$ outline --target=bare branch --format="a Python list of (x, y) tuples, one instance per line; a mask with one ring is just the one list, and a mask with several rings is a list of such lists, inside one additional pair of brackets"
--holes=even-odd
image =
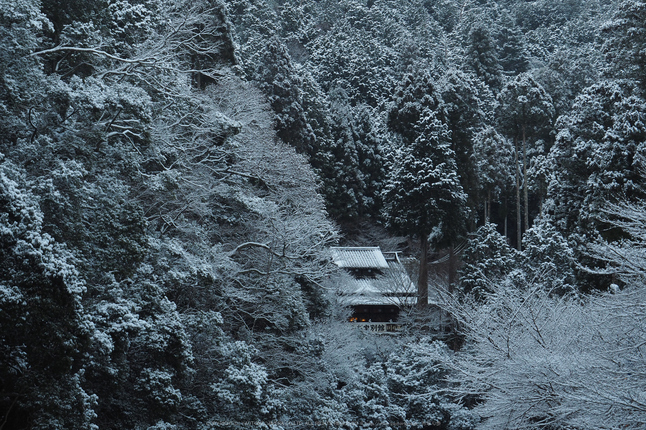
[(29, 57), (46, 55), (47, 54), (61, 52), (85, 52), (112, 59), (119, 62), (133, 64), (138, 64), (151, 66), (157, 63), (157, 59), (151, 57), (130, 59), (116, 56), (98, 48), (86, 48), (70, 46), (65, 46), (59, 45), (59, 46), (52, 48), (34, 52), (28, 55)]

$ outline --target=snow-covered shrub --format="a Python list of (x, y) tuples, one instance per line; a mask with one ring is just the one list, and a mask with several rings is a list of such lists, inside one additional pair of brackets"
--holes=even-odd
[(343, 389), (340, 397), (347, 404), (349, 417), (348, 421), (357, 423), (357, 428), (376, 429), (396, 429), (400, 428), (419, 430), (428, 428), (466, 430), (474, 428), (475, 415), (446, 395), (446, 379), (449, 369), (446, 364), (450, 359), (451, 353), (444, 343), (423, 338), (418, 340), (404, 339), (395, 342), (386, 357), (372, 361), (361, 372), (360, 377)]
[(646, 364), (643, 354), (643, 346), (646, 342), (646, 294), (642, 285), (614, 294), (599, 295), (584, 301), (574, 296), (554, 296), (539, 285), (529, 289), (491, 286), (492, 292), (485, 304), (454, 304), (454, 313), (465, 328), (466, 346), (455, 358), (453, 378), (456, 394), (478, 400), (474, 409), (482, 421), (479, 429), (557, 428), (588, 429), (643, 428), (646, 424), (644, 398), (646, 380), (643, 370)]
[(497, 232), (496, 224), (488, 223), (478, 229), (475, 236), (469, 239), (467, 246), (462, 255), (464, 265), (460, 271), (460, 281), (459, 286), (462, 292), (478, 297), (482, 297), (490, 291), (490, 286), (501, 282), (517, 265), (519, 256), (517, 251), (509, 246), (507, 239)]

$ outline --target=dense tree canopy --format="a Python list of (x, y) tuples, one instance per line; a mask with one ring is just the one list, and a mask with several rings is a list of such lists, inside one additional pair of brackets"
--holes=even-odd
[[(643, 428), (643, 388), (644, 172), (646, 152), (645, 1), (636, 0), (560, 1), (354, 0), (305, 2), (293, 0), (0, 0), (0, 429), (312, 429)], [(349, 242), (373, 247), (376, 242), (402, 250), (401, 258), (418, 272), (418, 296), (419, 309), (400, 309), (405, 328), (399, 335), (378, 337), (351, 328), (336, 295), (339, 287), (327, 248)], [(429, 322), (441, 300), (451, 337)]]

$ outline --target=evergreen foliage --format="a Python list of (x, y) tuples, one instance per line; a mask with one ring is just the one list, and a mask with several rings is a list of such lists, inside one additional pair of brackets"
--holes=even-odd
[(417, 125), (423, 120), (425, 115), (433, 115), (439, 121), (444, 119), (443, 112), (440, 111), (441, 101), (440, 96), (432, 79), (428, 72), (420, 71), (420, 72), (408, 74), (401, 83), (393, 96), (393, 100), (389, 109), (387, 125), (394, 132), (399, 134), (403, 139), (406, 144), (412, 144), (424, 130)]
[(518, 265), (519, 256), (515, 249), (510, 247), (505, 238), (497, 232), (495, 224), (488, 223), (478, 229), (475, 235), (469, 239), (468, 244), (463, 253), (463, 261), (464, 265), (461, 269), (460, 280), (460, 289), (462, 293), (471, 295), (477, 299), (482, 299), (492, 292), (490, 289), (492, 285), (496, 285), (502, 282)]
[[(496, 1), (354, 0), (305, 2), (290, 0), (0, 0), (0, 429), (304, 429), (643, 428), (643, 220), (645, 141), (644, 2), (640, 0), (594, 1)], [(394, 233), (421, 241), (405, 251), (419, 258), (419, 305), (427, 304), (429, 285), (441, 284), (443, 259), (432, 265), (438, 276), (428, 277), (429, 241), (439, 254), (448, 253), (449, 290), (457, 286), (455, 298), (439, 286), (437, 295), (450, 313), (454, 352), (448, 350), (440, 332), (426, 331), (433, 307), (420, 307), (403, 334), (377, 337), (352, 328), (336, 298), (328, 247), (340, 241), (335, 224), (366, 239)], [(519, 227), (516, 236), (506, 228), (514, 220)], [(388, 237), (384, 242), (404, 244), (406, 239)], [(452, 278), (460, 258), (460, 280)], [(458, 244), (470, 232), (466, 247)]]
[(296, 70), (286, 49), (280, 40), (275, 37), (269, 40), (264, 50), (260, 65), (255, 72), (254, 80), (261, 83), (260, 87), (268, 95), (268, 99), (276, 115), (276, 128), (277, 134), (283, 141), (293, 145), (301, 153), (311, 154), (316, 151), (316, 135), (308, 123), (305, 112), (302, 87), (303, 83)]
[(611, 76), (622, 77), (635, 80), (644, 92), (646, 88), (646, 2), (632, 0), (620, 2), (613, 20), (602, 29), (609, 35), (604, 48)]
[(0, 215), (2, 222), (0, 233), (0, 257), (3, 263), (0, 272), (0, 325), (2, 336), (2, 363), (0, 377), (2, 384), (1, 409), (3, 413), (3, 424), (16, 428), (31, 426), (35, 428), (90, 428), (97, 398), (84, 390), (86, 354), (93, 335), (93, 326), (88, 320), (81, 302), (85, 287), (74, 264), (74, 258), (66, 248), (43, 231), (43, 214), (38, 205), (38, 199), (31, 191), (24, 172), (6, 159), (0, 166)]
[(499, 89), (502, 85), (502, 73), (503, 69), (499, 61), (495, 41), (488, 28), (483, 25), (479, 25), (470, 29), (468, 37), (467, 55), (469, 65), (475, 73), (481, 79), (491, 88)]
[[(499, 50), (499, 62), (505, 73), (509, 75), (514, 76), (526, 72), (529, 66), (528, 55), (524, 43), (524, 38), (521, 30), (516, 24), (514, 18), (507, 13), (502, 13), (498, 33), (496, 36)], [(519, 10), (518, 17), (522, 18), (526, 17), (522, 12), (523, 5), (520, 5)]]
[(530, 74), (523, 73), (507, 83), (498, 96), (498, 105), (497, 116), (502, 131), (517, 142), (533, 137), (539, 137), (548, 130), (553, 120), (554, 110), (551, 98), (539, 83), (535, 81)]
[(376, 123), (374, 111), (368, 106), (362, 105), (354, 107), (350, 105), (347, 95), (342, 89), (332, 95), (331, 118), (331, 134), (333, 141), (328, 149), (327, 161), (315, 163), (321, 166), (321, 173), (324, 179), (322, 190), (328, 201), (334, 203), (329, 213), (341, 223), (363, 218), (375, 217), (381, 206), (381, 192), (385, 178), (383, 147), (381, 131)]
[(618, 82), (603, 81), (588, 88), (576, 99), (571, 114), (562, 116), (559, 120), (559, 134), (550, 154), (554, 175), (550, 185), (551, 210), (554, 214), (557, 228), (566, 234), (583, 236), (589, 238), (599, 233), (610, 234), (597, 220), (605, 204), (623, 198), (631, 200), (643, 197), (643, 183), (641, 175), (642, 149), (646, 134), (643, 121), (644, 101), (634, 93), (633, 89)]
[[(441, 80), (441, 88), (442, 110), (445, 116), (445, 120), (450, 131), (452, 148), (455, 153), (456, 166), (462, 187), (468, 197), (468, 206), (471, 211), (471, 215), (475, 217), (479, 195), (477, 184), (478, 180), (473, 156), (475, 151), (474, 144), (476, 131), (486, 124), (491, 117), (491, 107), (494, 103), (494, 99), (489, 88), (472, 75), (453, 69), (447, 71)], [(475, 221), (470, 224), (475, 225)]]
[(455, 154), (451, 147), (450, 133), (447, 126), (437, 118), (433, 111), (425, 110), (415, 128), (419, 135), (411, 145), (403, 147), (399, 153), (384, 195), (386, 206), (386, 215), (389, 225), (396, 231), (407, 235), (432, 236), (432, 242), (439, 244), (452, 242), (462, 233), (467, 212), (466, 207), (466, 196), (461, 186), (455, 161)]
[(473, 151), (471, 155), (479, 190), (485, 194), (479, 199), (484, 201), (484, 215), (483, 219), (486, 225), (492, 218), (491, 209), (492, 203), (500, 198), (504, 192), (512, 188), (514, 177), (514, 152), (512, 143), (501, 135), (492, 126), (487, 126), (475, 134), (473, 138)]

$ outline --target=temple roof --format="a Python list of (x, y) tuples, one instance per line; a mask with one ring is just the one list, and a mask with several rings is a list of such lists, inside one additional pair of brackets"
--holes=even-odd
[(334, 263), (341, 268), (350, 269), (388, 269), (389, 266), (379, 247), (333, 247), (331, 250), (332, 256)]
[[(342, 301), (349, 305), (394, 305), (401, 306), (414, 305), (417, 301), (417, 294), (416, 287), (411, 281), (404, 267), (401, 263), (396, 252), (382, 253), (379, 247), (332, 247), (331, 251), (334, 263), (348, 272), (348, 277), (343, 279), (339, 292)], [(356, 277), (363, 275), (359, 270), (375, 271), (371, 277)]]

